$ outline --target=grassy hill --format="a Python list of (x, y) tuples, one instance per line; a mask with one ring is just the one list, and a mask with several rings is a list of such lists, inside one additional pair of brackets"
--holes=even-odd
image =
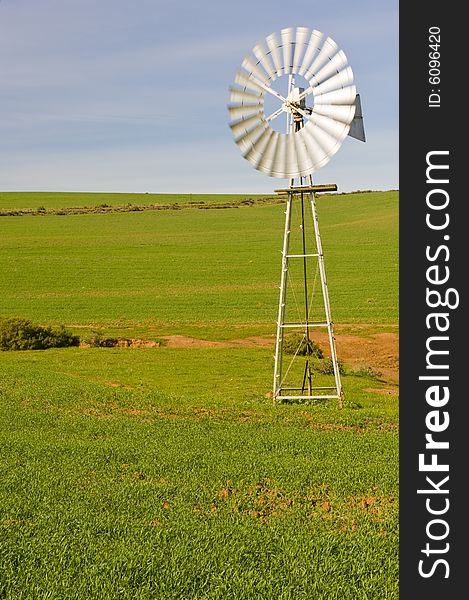
[[(188, 209), (176, 211), (55, 216), (3, 217), (3, 233), (0, 243), (0, 259), (4, 267), (0, 284), (0, 314), (24, 316), (41, 322), (103, 326), (114, 331), (143, 332), (149, 328), (154, 333), (187, 333), (215, 339), (238, 337), (244, 328), (249, 334), (271, 330), (276, 317), (284, 212), (284, 204), (217, 210)], [(397, 323), (397, 284), (398, 262), (397, 233), (397, 192), (377, 192), (319, 197), (318, 207), (333, 314), (336, 323)], [(23, 194), (7, 194), (10, 208), (21, 206), (25, 202)], [(26, 194), (29, 204), (39, 203), (30, 199), (34, 194)]]
[[(283, 205), (256, 204), (240, 208), (163, 210), (106, 214), (1, 216), (0, 257), (0, 316), (24, 316), (44, 325), (63, 323), (84, 336), (93, 327), (110, 334), (154, 338), (166, 335), (190, 335), (212, 341), (213, 346), (141, 348), (66, 348), (41, 351), (0, 352), (0, 461), (0, 597), (18, 600), (41, 598), (180, 600), (310, 600), (384, 600), (398, 599), (398, 387), (371, 370), (355, 371), (347, 367), (343, 380), (347, 400), (342, 410), (334, 403), (274, 405), (269, 397), (273, 367), (271, 347), (237, 344), (242, 337), (274, 334), (277, 307), (284, 211)], [(337, 328), (358, 330), (366, 338), (374, 328), (393, 328), (397, 322), (397, 192), (321, 196), (318, 205), (333, 315)], [(111, 205), (110, 195), (1, 194), (2, 209)], [(240, 198), (217, 200), (209, 196), (199, 199), (208, 204), (238, 202)], [(132, 202), (120, 194), (115, 205)]]

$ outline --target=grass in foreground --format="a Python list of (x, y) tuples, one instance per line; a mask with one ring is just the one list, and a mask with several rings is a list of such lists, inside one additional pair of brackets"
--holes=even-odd
[[(3, 426), (0, 501), (0, 592), (3, 598), (190, 599), (374, 599), (397, 598), (397, 407), (394, 399), (366, 391), (381, 385), (366, 378), (345, 377), (345, 384), (355, 399), (340, 412), (334, 404), (277, 406), (256, 391), (272, 374), (264, 350), (200, 349), (196, 352), (161, 348), (152, 350), (130, 351), (68, 349), (2, 354), (3, 379), (0, 389), (0, 413)], [(190, 383), (203, 372), (206, 377), (199, 381), (200, 397), (190, 395)], [(178, 392), (174, 370), (166, 374), (168, 366), (180, 364)], [(240, 389), (228, 380), (241, 372)], [(208, 362), (217, 368), (202, 371)], [(249, 360), (252, 369), (242, 370)]]

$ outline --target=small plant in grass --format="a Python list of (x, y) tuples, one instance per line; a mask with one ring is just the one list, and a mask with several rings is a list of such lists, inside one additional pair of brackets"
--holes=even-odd
[(70, 332), (62, 326), (56, 329), (33, 324), (31, 321), (21, 318), (6, 318), (0, 317), (0, 349), (5, 351), (12, 350), (41, 350), (49, 348), (75, 346), (79, 346), (79, 337)]
[(319, 359), (323, 358), (323, 352), (317, 343), (309, 339), (309, 350), (308, 347), (308, 342), (304, 334), (292, 334), (291, 335), (285, 336), (283, 346), (284, 351), (289, 354), (296, 354), (302, 356), (304, 356), (308, 354)]
[(91, 347), (115, 347), (119, 341), (116, 338), (104, 337), (101, 331), (93, 330), (89, 336), (83, 340), (85, 344), (89, 345)]
[[(334, 367), (333, 362), (331, 358), (325, 358), (320, 360), (315, 361), (313, 365), (313, 369), (318, 373), (326, 375), (334, 375)], [(345, 373), (344, 365), (340, 359), (338, 359), (338, 367), (340, 375), (344, 375)]]
[(360, 365), (351, 370), (350, 374), (356, 377), (366, 377), (370, 378), (379, 379), (382, 377), (382, 373), (379, 371), (374, 369), (368, 365)]

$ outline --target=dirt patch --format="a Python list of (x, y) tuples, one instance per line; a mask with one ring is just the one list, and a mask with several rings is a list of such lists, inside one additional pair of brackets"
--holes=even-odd
[(129, 415), (136, 416), (147, 416), (151, 413), (149, 411), (144, 409), (130, 408), (122, 408), (121, 411), (122, 412)]
[[(343, 362), (356, 368), (365, 367), (370, 367), (375, 371), (382, 373), (384, 379), (397, 384), (399, 377), (399, 332), (380, 332), (363, 335), (366, 325), (356, 325), (358, 335), (349, 332), (353, 326), (347, 326), (347, 333), (335, 333), (338, 356)], [(181, 335), (163, 336), (168, 347), (175, 348), (219, 347), (230, 348), (242, 347), (247, 348), (257, 347), (270, 348), (274, 351), (275, 335), (265, 336), (253, 336), (242, 339), (237, 339), (224, 342), (203, 340)], [(315, 331), (313, 338), (324, 351), (326, 356), (330, 356), (328, 349), (328, 337), (326, 331)]]
[(237, 339), (224, 342), (199, 339), (182, 335), (172, 335), (170, 336), (161, 336), (161, 339), (165, 341), (165, 346), (173, 348), (192, 348), (215, 347), (230, 348), (243, 347), (247, 348), (260, 347), (266, 348), (273, 347), (275, 343), (275, 337), (271, 336), (253, 336), (241, 339)]
[(396, 498), (393, 496), (351, 496), (347, 498), (348, 504), (354, 509), (358, 509), (360, 512), (365, 513), (370, 516), (373, 520), (378, 521), (384, 518), (396, 503)]
[(399, 377), (399, 335), (397, 332), (376, 333), (366, 337), (351, 335), (336, 335), (337, 353), (345, 363), (359, 366), (363, 364), (368, 365), (382, 373), (386, 379), (397, 382)]
[(221, 342), (199, 339), (181, 335), (173, 335), (169, 336), (162, 336), (161, 339), (165, 341), (165, 345), (170, 348), (194, 348), (217, 347), (229, 347), (230, 344), (225, 342)]
[(141, 348), (155, 348), (160, 346), (160, 343), (152, 340), (136, 339), (132, 339), (118, 338), (116, 346), (118, 347)]
[(111, 348), (117, 347), (122, 348), (156, 348), (162, 345), (158, 341), (135, 338), (136, 339), (120, 338), (104, 338), (96, 343), (92, 343), (85, 341), (80, 342), (79, 346), (82, 348), (98, 347)]
[[(354, 368), (369, 367), (382, 374), (384, 379), (397, 383), (399, 378), (399, 332), (384, 332), (365, 335), (356, 335), (349, 333), (335, 333), (337, 352), (338, 356), (345, 364), (353, 366)], [(330, 356), (327, 331), (315, 331), (313, 337), (324, 352), (325, 356)]]
[(276, 488), (270, 487), (267, 482), (260, 482), (255, 485), (251, 486), (246, 489), (233, 488), (229, 484), (220, 489), (216, 497), (212, 502), (210, 512), (216, 512), (223, 507), (234, 513), (241, 513), (255, 519), (259, 519), (264, 522), (270, 517), (278, 517), (282, 516), (293, 507), (293, 499), (287, 497), (280, 489)]
[(359, 496), (351, 496), (341, 499), (332, 499), (329, 495), (328, 486), (324, 484), (315, 490), (311, 490), (306, 494), (299, 493), (287, 494), (270, 480), (265, 480), (248, 487), (235, 487), (229, 481), (221, 487), (211, 501), (209, 506), (196, 506), (196, 512), (216, 512), (226, 510), (266, 522), (273, 518), (286, 516), (295, 510), (306, 511), (308, 519), (324, 519), (335, 522), (341, 531), (355, 530), (359, 527), (354, 517), (364, 515), (375, 522), (383, 521), (397, 505), (397, 499), (392, 496), (379, 496), (375, 495)]

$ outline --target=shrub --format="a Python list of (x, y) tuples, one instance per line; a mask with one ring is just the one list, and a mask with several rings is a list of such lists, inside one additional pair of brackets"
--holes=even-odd
[(85, 343), (92, 347), (115, 347), (119, 341), (115, 338), (107, 338), (103, 336), (101, 332), (93, 330), (90, 336), (89, 336), (83, 340)]
[(296, 354), (302, 356), (309, 354), (314, 357), (319, 359), (323, 358), (323, 352), (317, 343), (309, 339), (309, 353), (308, 350), (308, 342), (304, 334), (290, 334), (292, 335), (285, 336), (283, 346), (284, 351), (289, 354)]
[[(313, 368), (316, 372), (327, 375), (333, 375), (334, 371), (333, 362), (331, 358), (325, 358), (314, 363)], [(338, 368), (341, 375), (345, 375), (345, 370), (342, 361), (338, 358)]]
[(367, 377), (375, 379), (378, 379), (382, 377), (382, 373), (379, 371), (374, 369), (370, 366), (366, 365), (359, 365), (352, 370), (350, 374), (357, 377)]
[(6, 318), (0, 317), (0, 350), (39, 350), (56, 347), (78, 346), (79, 342), (79, 337), (73, 334), (62, 326), (57, 329), (36, 325), (27, 319), (19, 318)]

